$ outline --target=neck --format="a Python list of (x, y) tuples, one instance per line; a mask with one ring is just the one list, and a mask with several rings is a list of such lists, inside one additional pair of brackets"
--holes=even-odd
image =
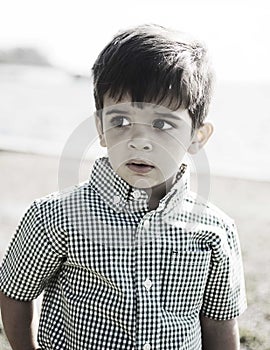
[(165, 182), (156, 186), (145, 190), (148, 195), (148, 206), (149, 210), (153, 210), (157, 208), (161, 199), (166, 196), (166, 195), (170, 190), (173, 184), (174, 177), (172, 177)]

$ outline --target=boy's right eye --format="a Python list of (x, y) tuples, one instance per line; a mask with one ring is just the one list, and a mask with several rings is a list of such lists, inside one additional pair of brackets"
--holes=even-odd
[(122, 116), (116, 116), (111, 119), (111, 124), (116, 127), (130, 126), (129, 125), (131, 124), (129, 120), (126, 117)]

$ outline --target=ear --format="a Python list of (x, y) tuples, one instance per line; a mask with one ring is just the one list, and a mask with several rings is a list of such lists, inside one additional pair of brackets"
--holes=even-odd
[(191, 141), (191, 143), (188, 149), (188, 152), (191, 154), (196, 154), (205, 144), (208, 140), (212, 134), (214, 129), (212, 124), (210, 123), (206, 123), (196, 130), (194, 135)]
[(95, 113), (95, 119), (96, 127), (99, 137), (100, 141), (100, 145), (103, 147), (107, 147), (106, 142), (103, 131), (102, 120), (101, 121), (102, 115), (101, 117), (97, 116), (97, 113)]

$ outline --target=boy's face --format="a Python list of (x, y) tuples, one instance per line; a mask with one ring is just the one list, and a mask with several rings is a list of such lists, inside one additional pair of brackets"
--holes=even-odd
[(192, 122), (187, 110), (182, 108), (172, 111), (163, 106), (146, 103), (132, 104), (130, 98), (125, 98), (117, 103), (108, 96), (104, 98), (104, 106), (102, 116), (102, 122), (97, 116), (96, 123), (100, 138), (101, 145), (107, 147), (109, 160), (115, 172), (123, 179), (132, 186), (143, 189), (151, 188), (157, 186), (173, 179), (178, 170), (184, 156), (194, 142), (194, 138), (191, 139), (191, 128)]

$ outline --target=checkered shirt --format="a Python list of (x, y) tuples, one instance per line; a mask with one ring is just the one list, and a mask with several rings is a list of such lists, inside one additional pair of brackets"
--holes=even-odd
[(211, 204), (198, 198), (189, 188), (189, 171), (182, 167), (180, 177), (160, 203), (157, 209), (149, 211), (146, 192), (130, 186), (115, 173), (111, 167), (107, 157), (95, 161), (90, 179), (65, 191), (53, 193), (34, 201), (23, 216), (12, 240), (1, 267), (0, 288), (7, 296), (24, 301), (35, 299), (44, 291), (38, 336), (39, 346), (44, 350), (116, 350), (201, 350), (200, 313), (212, 319), (221, 320), (231, 319), (243, 312), (246, 306), (245, 291), (241, 255), (236, 227), (232, 219)]

